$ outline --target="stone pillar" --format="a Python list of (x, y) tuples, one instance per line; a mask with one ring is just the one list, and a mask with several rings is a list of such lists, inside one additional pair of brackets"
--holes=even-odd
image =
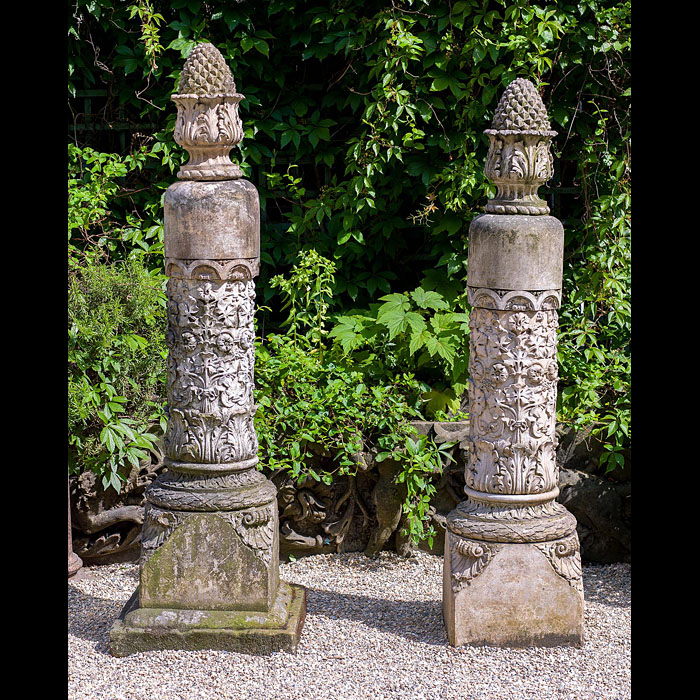
[(83, 565), (82, 559), (78, 555), (74, 553), (72, 545), (72, 530), (71, 519), (70, 496), (70, 482), (68, 478), (68, 577), (69, 579), (73, 577), (79, 572)]
[(167, 382), (168, 420), (165, 441), (167, 470), (146, 491), (139, 587), (111, 631), (111, 651), (117, 656), (150, 649), (224, 649), (254, 653), (296, 649), (305, 614), (305, 589), (279, 580), (278, 510), (275, 486), (256, 468), (258, 444), (254, 426), (254, 343), (255, 277), (260, 269), (259, 194), (227, 155), (244, 136), (237, 106), (244, 95), (238, 94), (230, 71), (219, 51), (209, 43), (195, 46), (183, 68), (177, 92), (172, 97), (178, 108), (174, 139), (188, 151), (190, 158), (164, 196), (165, 273), (169, 276), (167, 291)]
[(498, 193), (487, 204), (485, 213), (473, 219), (469, 230), (468, 293), (472, 309), (470, 317), (470, 407), (469, 458), (465, 473), (467, 498), (448, 515), (444, 558), (443, 615), (451, 645), (529, 646), (580, 645), (583, 639), (583, 595), (580, 554), (575, 518), (555, 500), (558, 493), (555, 422), (558, 367), (556, 349), (563, 262), (563, 228), (536, 191), (552, 174), (550, 143), (553, 135), (544, 106), (532, 82), (519, 78), (508, 86), (498, 105), (491, 129), (485, 130), (491, 142), (484, 173), (497, 185)]

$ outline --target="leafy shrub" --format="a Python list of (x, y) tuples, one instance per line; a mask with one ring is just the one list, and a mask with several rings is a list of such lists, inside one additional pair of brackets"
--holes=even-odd
[(603, 442), (603, 451), (600, 461), (608, 473), (624, 466), (623, 450), (631, 443), (631, 249), (631, 197), (628, 168), (629, 155), (625, 147), (612, 147), (605, 142), (606, 118), (602, 115), (597, 133), (600, 140), (589, 145), (581, 156), (591, 161), (601, 159), (610, 167), (600, 178), (605, 184), (607, 193), (597, 197), (590, 203), (584, 229), (585, 234), (577, 251), (569, 258), (564, 278), (564, 301), (560, 317), (559, 356), (561, 380), (558, 402), (558, 418), (596, 436)]
[[(357, 353), (365, 362), (381, 355), (393, 367), (411, 368), (417, 373), (422, 370), (431, 386), (423, 395), (425, 410), (433, 418), (437, 411), (459, 410), (461, 396), (466, 389), (468, 374), (469, 344), (468, 313), (456, 311), (440, 292), (419, 287), (409, 293), (395, 293), (379, 297), (383, 304), (371, 304), (368, 312), (339, 315), (330, 335), (337, 340), (346, 354), (368, 347), (365, 352)], [(426, 373), (426, 366), (433, 371)]]
[(69, 279), (68, 380), (68, 428), (69, 464), (72, 472), (91, 470), (100, 475), (105, 489), (109, 484), (118, 491), (130, 465), (137, 466), (158, 437), (158, 428), (163, 429), (165, 421), (162, 403), (165, 376), (164, 305), (163, 276), (147, 272), (138, 259), (133, 258), (126, 261), (108, 264), (91, 261), (71, 270)]
[[(308, 477), (330, 484), (336, 475), (355, 475), (368, 454), (378, 461), (392, 457), (402, 466), (397, 480), (406, 483), (408, 495), (404, 507), (408, 533), (415, 542), (428, 537), (430, 544), (435, 533), (432, 525), (426, 527), (430, 497), (435, 490), (429, 476), (442, 468), (441, 456), (451, 443), (438, 446), (424, 436), (416, 437), (415, 430), (407, 421), (422, 417), (417, 409), (423, 387), (410, 373), (389, 371), (377, 357), (371, 362), (352, 363), (335, 345), (327, 347), (324, 330), (334, 282), (332, 262), (312, 251), (306, 251), (287, 277), (277, 276), (271, 283), (280, 289), (290, 313), (286, 323), (294, 333), (285, 335), (270, 334), (256, 349), (256, 428), (260, 444), (261, 466), (273, 470), (284, 469), (300, 483)], [(318, 454), (325, 457), (322, 468), (315, 467)]]
[(68, 459), (70, 472), (93, 471), (101, 476), (103, 488), (111, 487), (119, 491), (126, 474), (144, 458), (164, 425), (163, 401), (165, 374), (165, 276), (159, 269), (162, 264), (162, 226), (157, 221), (146, 227), (140, 216), (128, 211), (121, 222), (113, 209), (118, 198), (124, 194), (120, 179), (142, 166), (146, 156), (144, 152), (124, 157), (69, 145), (68, 257)]

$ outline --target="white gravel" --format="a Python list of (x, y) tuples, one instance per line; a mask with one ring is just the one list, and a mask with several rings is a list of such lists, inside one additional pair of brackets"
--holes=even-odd
[(630, 664), (630, 564), (584, 565), (585, 613), (585, 642), (583, 648), (532, 648), (524, 650), (449, 646), (441, 618), (442, 558), (419, 551), (409, 560), (385, 551), (373, 562), (360, 553), (317, 555), (280, 565), (281, 578), (307, 586), (307, 617), (296, 655), (282, 652), (260, 657), (221, 651), (156, 651), (116, 659), (109, 654), (109, 629), (137, 585), (137, 564), (123, 564), (86, 568), (68, 584), (69, 659), (68, 700), (332, 700), (336, 699), (465, 700), (621, 699), (631, 697)]

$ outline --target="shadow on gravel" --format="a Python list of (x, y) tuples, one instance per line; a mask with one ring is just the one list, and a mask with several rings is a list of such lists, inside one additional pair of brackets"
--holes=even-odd
[(109, 635), (111, 627), (119, 615), (126, 601), (117, 601), (95, 597), (80, 590), (69, 583), (68, 600), (68, 634), (92, 642), (96, 642), (95, 651), (109, 656)]
[(307, 588), (307, 614), (319, 615), (331, 619), (340, 618), (359, 622), (384, 632), (399, 635), (411, 641), (440, 646), (447, 646), (448, 642), (442, 619), (442, 601), (395, 601), (354, 594), (342, 593), (325, 589)]
[(598, 565), (588, 564), (583, 567), (584, 602), (592, 602), (614, 607), (625, 608), (631, 607), (631, 569), (622, 569), (620, 564), (612, 565)]

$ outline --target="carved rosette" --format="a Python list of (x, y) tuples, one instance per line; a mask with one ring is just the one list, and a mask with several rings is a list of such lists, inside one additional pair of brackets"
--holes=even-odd
[(239, 166), (231, 162), (229, 155), (232, 148), (242, 140), (244, 134), (237, 106), (244, 96), (238, 93), (230, 70), (220, 52), (212, 44), (199, 44), (192, 51), (185, 63), (181, 75), (177, 93), (171, 97), (179, 109), (174, 132), (174, 140), (189, 153), (190, 159), (177, 174), (180, 179), (212, 180), (232, 179), (243, 176)]
[(537, 194), (538, 188), (553, 176), (553, 161), (550, 149), (552, 138), (558, 133), (551, 129), (545, 108), (535, 86), (528, 80), (518, 78), (510, 84), (499, 101), (491, 128), (485, 131), (489, 138), (490, 144), (485, 166), (485, 175), (497, 185), (497, 195), (487, 203), (485, 210), (489, 213), (519, 215), (549, 215), (549, 207)]
[(556, 353), (560, 290), (537, 291), (478, 289), (469, 287), (469, 299), (474, 306), (470, 315), (470, 351), (469, 366), (470, 436), (461, 443), (467, 454), (465, 477), (466, 499), (448, 517), (448, 525), (455, 534), (483, 541), (509, 543), (535, 543), (565, 537), (576, 531), (576, 519), (555, 500), (558, 493), (558, 469), (556, 461), (556, 396), (558, 373)]
[(167, 287), (167, 377), (168, 423), (164, 440), (167, 470), (148, 488), (141, 561), (148, 559), (180, 523), (193, 512), (207, 512), (223, 516), (230, 522), (245, 544), (249, 546), (269, 565), (271, 558), (269, 529), (277, 526), (276, 487), (256, 469), (258, 445), (254, 424), (254, 340), (255, 287), (253, 277), (258, 271), (259, 260), (187, 260), (167, 259), (165, 268), (169, 276)]
[(488, 494), (549, 494), (555, 490), (558, 482), (554, 438), (557, 376), (556, 343), (557, 315), (555, 310), (505, 311), (475, 307), (470, 315), (470, 378), (469, 389), (472, 454), (465, 478), (469, 489)]

